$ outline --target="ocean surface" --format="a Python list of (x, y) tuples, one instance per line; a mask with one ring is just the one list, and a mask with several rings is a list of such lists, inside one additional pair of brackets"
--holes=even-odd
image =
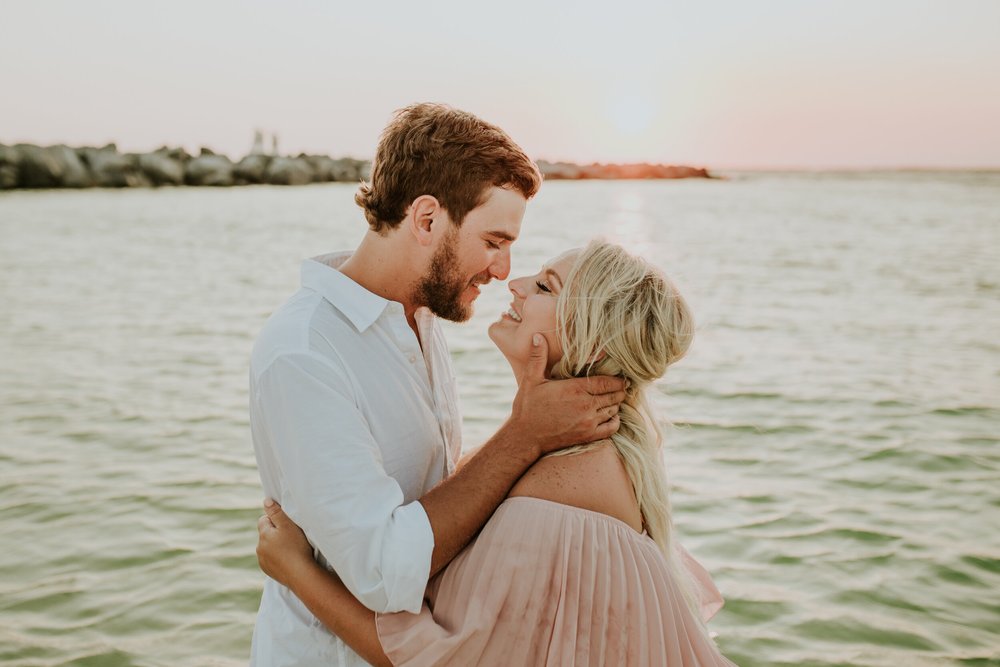
[[(673, 422), (666, 444), (677, 528), (684, 543), (712, 572), (728, 603), (711, 624), (722, 650), (740, 665), (919, 667), (925, 665), (1000, 665), (1000, 173), (755, 174), (714, 181), (549, 182), (529, 208), (514, 253), (514, 276), (534, 271), (545, 260), (598, 234), (622, 242), (664, 268), (690, 300), (700, 326), (694, 347), (656, 389), (660, 416)], [(247, 360), (253, 338), (269, 313), (296, 288), (301, 258), (355, 245), (365, 229), (349, 183), (288, 188), (8, 192), (0, 196), (0, 663), (12, 665), (188, 666), (245, 664), (262, 583), (254, 552), (261, 495), (248, 431)], [(510, 299), (504, 286), (485, 287), (472, 322), (447, 327), (461, 389), (467, 446), (488, 437), (507, 413), (515, 384), (485, 331)]]

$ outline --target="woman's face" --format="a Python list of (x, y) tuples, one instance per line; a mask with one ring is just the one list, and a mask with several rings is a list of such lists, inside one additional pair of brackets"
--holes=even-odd
[(545, 337), (548, 347), (547, 373), (562, 356), (562, 349), (556, 329), (556, 309), (557, 297), (563, 288), (564, 281), (580, 251), (573, 249), (546, 263), (538, 273), (509, 281), (508, 286), (513, 296), (509, 310), (501, 314), (500, 318), (489, 327), (489, 336), (508, 360), (516, 376), (520, 378), (531, 354), (533, 334), (538, 333)]

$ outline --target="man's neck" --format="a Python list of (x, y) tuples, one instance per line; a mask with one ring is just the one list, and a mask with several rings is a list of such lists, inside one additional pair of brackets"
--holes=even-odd
[(365, 235), (361, 243), (351, 256), (339, 268), (340, 272), (371, 292), (386, 299), (402, 304), (408, 322), (419, 338), (415, 320), (415, 311), (419, 305), (413, 301), (414, 279), (418, 270), (406, 261), (406, 253), (393, 238), (382, 237), (370, 230)]

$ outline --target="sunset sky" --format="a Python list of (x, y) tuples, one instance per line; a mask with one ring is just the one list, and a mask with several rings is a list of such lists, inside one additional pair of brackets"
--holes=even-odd
[(928, 167), (1000, 167), (1000, 0), (756, 0), (568, 2), (449, 2), (187, 1), (160, 3), (91, 0), (80, 2), (41, 1), (0, 3), (0, 143), (118, 144), (121, 150), (150, 150), (162, 144), (211, 147), (235, 158), (249, 151), (254, 127), (278, 133), (282, 153), (312, 152), (370, 157), (379, 132), (393, 110), (414, 101), (442, 101), (471, 111), (504, 127), (533, 157), (582, 161), (647, 161), (693, 164), (719, 168)]

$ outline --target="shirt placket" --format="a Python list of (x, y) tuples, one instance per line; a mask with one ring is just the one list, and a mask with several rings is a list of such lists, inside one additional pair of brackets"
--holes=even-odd
[(452, 472), (454, 465), (451, 446), (458, 427), (455, 412), (454, 382), (450, 372), (450, 367), (446, 358), (448, 351), (440, 330), (435, 327), (435, 321), (432, 316), (426, 313), (418, 313), (417, 323), (421, 333), (426, 366), (430, 369), (430, 375), (434, 409), (445, 448), (445, 477)]
[(387, 321), (397, 347), (414, 374), (419, 378), (425, 393), (425, 397), (434, 408), (435, 414), (437, 414), (437, 408), (432, 384), (417, 337), (407, 323), (402, 306), (397, 303), (391, 303), (387, 308)]

